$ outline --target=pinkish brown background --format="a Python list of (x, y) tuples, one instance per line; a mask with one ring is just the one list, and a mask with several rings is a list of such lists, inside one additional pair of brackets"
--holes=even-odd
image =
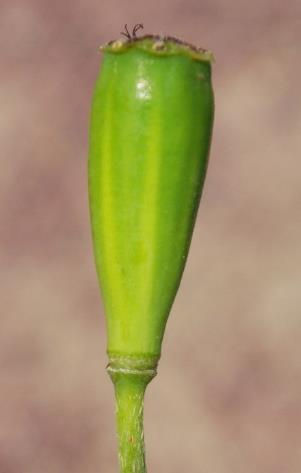
[(301, 5), (299, 1), (188, 0), (184, 1), (60, 0), (2, 0), (0, 7), (0, 104), (1, 169), (0, 176), (1, 261), (0, 402), (0, 473), (117, 473), (113, 391), (106, 371), (104, 320), (92, 254), (87, 201), (87, 137), (91, 94), (101, 58), (97, 46), (119, 35), (125, 24), (145, 23), (145, 32), (174, 35), (215, 51), (214, 78), (216, 114), (210, 165), (186, 271), (167, 328), (159, 374), (148, 390), (145, 409), (147, 456), (150, 473), (301, 473), (301, 220), (301, 116), (300, 83)]

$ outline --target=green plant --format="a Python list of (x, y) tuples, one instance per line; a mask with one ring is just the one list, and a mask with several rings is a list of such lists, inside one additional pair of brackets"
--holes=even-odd
[(211, 81), (211, 54), (174, 38), (148, 35), (137, 38), (134, 31), (133, 38), (127, 33), (127, 39), (114, 41), (103, 46), (103, 61), (94, 92), (91, 117), (89, 163), (89, 187), (90, 209), (96, 265), (105, 309), (108, 338), (108, 370), (115, 387), (120, 468), (122, 473), (145, 473), (143, 430), (143, 399), (146, 386), (155, 375), (161, 351), (161, 345), (167, 319), (179, 285), (187, 256), (206, 171), (213, 121), (214, 108)]

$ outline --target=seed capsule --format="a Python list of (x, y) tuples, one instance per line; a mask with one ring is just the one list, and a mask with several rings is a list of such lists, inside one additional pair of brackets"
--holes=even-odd
[(155, 366), (161, 352), (161, 344), (167, 319), (179, 285), (187, 256), (206, 171), (212, 129), (214, 108), (211, 81), (211, 54), (170, 37), (146, 36), (108, 43), (103, 48), (103, 61), (93, 97), (90, 134), (89, 171), (89, 186), (90, 208), (96, 264), (105, 308), (108, 336), (108, 352), (113, 368), (136, 369), (143, 365), (146, 370)]

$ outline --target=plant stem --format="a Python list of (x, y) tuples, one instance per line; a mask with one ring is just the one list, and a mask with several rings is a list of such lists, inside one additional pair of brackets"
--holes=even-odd
[(155, 369), (144, 369), (139, 366), (139, 369), (119, 367), (110, 364), (107, 368), (114, 385), (115, 390), (117, 430), (118, 436), (120, 473), (146, 473), (143, 421), (144, 394), (147, 385), (156, 373)]
[(116, 407), (117, 427), (119, 446), (119, 453), (120, 471), (123, 473), (130, 473), (134, 472), (141, 473), (146, 473), (145, 458), (144, 436), (143, 427), (143, 410), (145, 386), (143, 383), (134, 383), (126, 376), (115, 385)]

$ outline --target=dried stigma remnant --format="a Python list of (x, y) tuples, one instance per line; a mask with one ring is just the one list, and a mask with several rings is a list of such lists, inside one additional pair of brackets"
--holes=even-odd
[(127, 24), (125, 24), (124, 29), (125, 27), (125, 32), (121, 32), (121, 35), (125, 36), (128, 40), (132, 40), (133, 38), (137, 38), (137, 36), (136, 34), (138, 30), (143, 29), (143, 24), (141, 23), (139, 23), (135, 25), (132, 30), (132, 34), (131, 35), (128, 29)]

